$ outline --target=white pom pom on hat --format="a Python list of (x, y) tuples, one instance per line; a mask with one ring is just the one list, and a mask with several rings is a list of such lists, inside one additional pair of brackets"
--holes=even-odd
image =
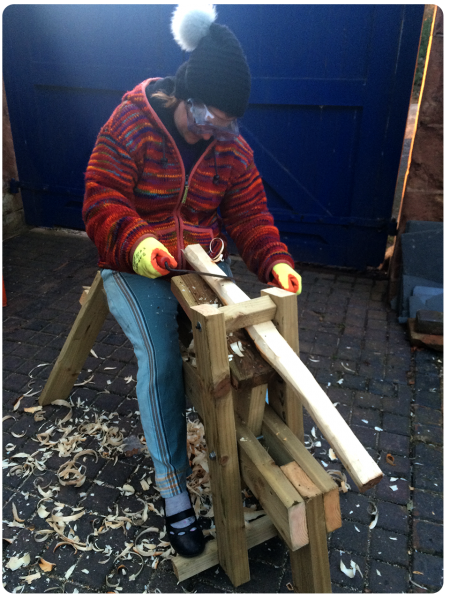
[(173, 14), (171, 25), (171, 29), (174, 39), (183, 50), (191, 52), (197, 47), (200, 41), (208, 32), (211, 25), (215, 20), (217, 15), (214, 5), (200, 2), (196, 3), (187, 2), (189, 3), (178, 5)]

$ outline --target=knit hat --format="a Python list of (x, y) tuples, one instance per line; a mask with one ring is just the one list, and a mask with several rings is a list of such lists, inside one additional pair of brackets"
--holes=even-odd
[(204, 5), (200, 8), (194, 8), (191, 4), (178, 6), (173, 15), (171, 27), (174, 38), (183, 50), (191, 52), (189, 59), (179, 67), (175, 77), (175, 97), (184, 100), (191, 98), (201, 101), (207, 105), (215, 107), (235, 117), (240, 117), (245, 113), (250, 95), (251, 77), (247, 61), (240, 44), (236, 37), (228, 27), (215, 23), (216, 11), (212, 5)]

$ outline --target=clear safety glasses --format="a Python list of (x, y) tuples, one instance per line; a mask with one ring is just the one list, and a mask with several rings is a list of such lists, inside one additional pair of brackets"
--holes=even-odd
[(207, 134), (213, 135), (218, 141), (227, 141), (235, 139), (239, 136), (239, 131), (237, 119), (230, 120), (222, 119), (210, 111), (205, 104), (188, 98), (185, 102), (187, 115), (188, 127), (189, 131), (199, 136)]

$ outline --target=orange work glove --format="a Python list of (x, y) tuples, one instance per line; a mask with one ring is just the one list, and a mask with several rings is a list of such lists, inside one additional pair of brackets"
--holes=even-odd
[(302, 281), (301, 276), (286, 263), (278, 263), (273, 267), (272, 272), (276, 285), (284, 290), (296, 293), (298, 295), (302, 292)]
[(171, 268), (176, 268), (177, 264), (176, 260), (169, 252), (166, 247), (154, 238), (148, 237), (138, 244), (133, 255), (133, 270), (138, 274), (153, 279), (169, 274), (169, 271), (158, 265), (157, 259), (164, 264), (166, 260)]

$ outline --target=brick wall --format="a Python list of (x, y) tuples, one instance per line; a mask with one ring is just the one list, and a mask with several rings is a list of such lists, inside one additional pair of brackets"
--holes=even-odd
[(429, 55), (424, 71), (424, 80), (419, 100), (418, 116), (410, 161), (406, 175), (399, 217), (398, 233), (390, 268), (390, 285), (389, 294), (390, 300), (397, 295), (400, 281), (402, 259), (401, 254), (401, 236), (405, 229), (406, 223), (411, 220), (443, 222), (443, 11), (436, 6), (435, 20), (430, 39)]
[(4, 84), (2, 82), (3, 108), (3, 140), (2, 144), (3, 156), (2, 194), (3, 202), (3, 239), (7, 239), (23, 232), (26, 228), (23, 205), (20, 192), (12, 195), (9, 191), (9, 181), (13, 178), (19, 180), (13, 142)]

